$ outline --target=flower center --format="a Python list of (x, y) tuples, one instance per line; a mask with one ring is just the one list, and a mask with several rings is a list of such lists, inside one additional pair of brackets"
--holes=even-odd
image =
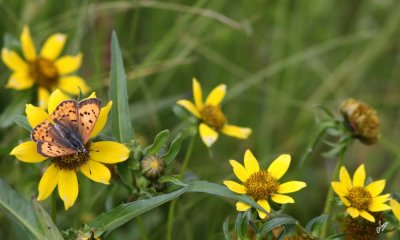
[(226, 119), (219, 106), (205, 105), (203, 109), (201, 111), (201, 117), (204, 123), (206, 123), (206, 124), (214, 129), (218, 130), (221, 129), (226, 122)]
[(59, 74), (57, 69), (53, 61), (47, 59), (42, 57), (40, 57), (35, 60), (31, 62), (29, 62), (29, 73), (30, 75), (39, 86), (42, 86), (48, 88), (54, 87), (57, 83), (58, 82)]
[(372, 197), (370, 193), (363, 187), (353, 187), (349, 192), (348, 198), (351, 203), (351, 206), (353, 206), (361, 210), (367, 210), (370, 203), (371, 203)]
[(259, 171), (257, 172), (252, 174), (249, 178), (244, 184), (247, 190), (247, 194), (254, 198), (254, 200), (267, 199), (272, 195), (277, 192), (277, 190), (279, 186), (279, 182), (267, 171)]
[(76, 170), (80, 168), (83, 165), (88, 162), (89, 158), (89, 153), (88, 149), (90, 148), (90, 142), (88, 142), (85, 147), (86, 152), (78, 152), (68, 155), (67, 155), (51, 158), (50, 159), (59, 169), (72, 170)]
[(149, 155), (151, 156), (147, 156), (141, 161), (140, 166), (141, 173), (146, 177), (152, 179), (156, 179), (161, 176), (164, 172), (165, 168), (164, 169), (165, 164), (164, 160), (160, 157), (157, 155)]

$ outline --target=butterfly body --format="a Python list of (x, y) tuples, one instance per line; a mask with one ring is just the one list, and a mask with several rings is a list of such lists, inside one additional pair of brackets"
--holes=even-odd
[(99, 115), (101, 107), (101, 101), (96, 98), (92, 98), (88, 99), (85, 99), (79, 102), (75, 100), (68, 100), (61, 102), (50, 116), (51, 122), (48, 118), (34, 128), (31, 133), (31, 139), (37, 143), (38, 152), (44, 156), (49, 157), (59, 157), (67, 155), (83, 153), (86, 156), (88, 152), (86, 146), (90, 137), (91, 133)]

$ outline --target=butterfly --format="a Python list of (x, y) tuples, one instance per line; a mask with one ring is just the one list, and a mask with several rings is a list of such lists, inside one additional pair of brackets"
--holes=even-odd
[(99, 116), (101, 108), (101, 103), (100, 99), (94, 98), (89, 98), (81, 101), (71, 100), (67, 100), (62, 102), (58, 105), (50, 116), (51, 122), (48, 118), (31, 130), (31, 138), (37, 145), (37, 151), (42, 155), (48, 157), (58, 157), (73, 154), (82, 153), (86, 155), (88, 152), (85, 146), (90, 138), (90, 136)]

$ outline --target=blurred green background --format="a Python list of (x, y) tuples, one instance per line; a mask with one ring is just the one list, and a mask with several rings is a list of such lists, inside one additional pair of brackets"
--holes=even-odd
[[(367, 174), (374, 178), (388, 178), (386, 192), (398, 192), (400, 187), (400, 69), (400, 3), (394, 0), (302, 1), (295, 0), (211, 1), (204, 0), (194, 1), (60, 1), (38, 0), (34, 1), (0, 0), (0, 46), (11, 36), (19, 38), (23, 24), (29, 24), (37, 49), (51, 33), (60, 32), (68, 34), (67, 46), (63, 53), (73, 54), (83, 51), (84, 61), (79, 73), (105, 102), (108, 98), (110, 59), (110, 39), (113, 28), (117, 32), (127, 71), (132, 120), (136, 136), (150, 144), (156, 133), (163, 129), (172, 129), (177, 133), (180, 119), (174, 115), (172, 108), (177, 100), (183, 98), (192, 99), (191, 84), (192, 77), (199, 79), (203, 86), (203, 92), (207, 93), (217, 84), (226, 83), (229, 89), (222, 108), (232, 124), (251, 127), (254, 132), (246, 142), (222, 136), (209, 152), (198, 137), (188, 170), (194, 177), (219, 183), (226, 179), (234, 179), (228, 160), (235, 159), (242, 162), (244, 151), (249, 147), (265, 168), (279, 153), (290, 153), (293, 158), (291, 167), (283, 180), (297, 179), (307, 182), (309, 187), (293, 195), (297, 203), (284, 209), (305, 224), (312, 218), (321, 214), (335, 160), (323, 158), (320, 154), (328, 148), (320, 143), (302, 169), (298, 168), (298, 161), (307, 149), (308, 142), (316, 126), (316, 105), (323, 105), (337, 112), (340, 102), (349, 97), (357, 98), (376, 108), (381, 119), (382, 131), (381, 141), (373, 146), (365, 146), (358, 142), (352, 145), (346, 157), (345, 165), (352, 171), (361, 163), (366, 163)], [(15, 91), (0, 87), (0, 138), (1, 145), (0, 176), (28, 199), (36, 194), (41, 172), (46, 165), (22, 163), (7, 155), (19, 141), (29, 138), (29, 133), (12, 123), (14, 116), (22, 113), (32, 91)], [(202, 194), (188, 194), (178, 200), (175, 223), (174, 239), (222, 239), (222, 223), (227, 217), (236, 215), (234, 202)], [(103, 211), (126, 201), (127, 191), (120, 183), (105, 187), (80, 177), (80, 194), (72, 210), (65, 212), (60, 201), (57, 224), (62, 229), (80, 226)], [(168, 209), (168, 203), (117, 229), (106, 239), (163, 239), (165, 235)], [(13, 239), (18, 237), (18, 231), (0, 211), (0, 239)], [(0, 86), (4, 86), (11, 72), (4, 65), (0, 63)], [(178, 162), (182, 160), (188, 141), (185, 141)], [(44, 202), (46, 209), (50, 208), (50, 198)]]

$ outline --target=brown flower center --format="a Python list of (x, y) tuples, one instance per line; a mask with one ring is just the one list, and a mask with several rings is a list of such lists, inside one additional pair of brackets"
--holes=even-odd
[(50, 159), (59, 169), (72, 170), (78, 170), (80, 167), (88, 162), (90, 155), (89, 157), (90, 142), (88, 142), (85, 147), (85, 152), (78, 152), (68, 155), (58, 157), (50, 158)]
[(363, 187), (354, 187), (349, 191), (348, 198), (351, 204), (351, 206), (353, 206), (358, 209), (363, 210), (367, 210), (370, 203), (371, 203), (372, 199), (372, 197), (370, 193)]
[(254, 198), (254, 200), (267, 199), (272, 195), (277, 192), (279, 186), (279, 182), (267, 171), (259, 171), (257, 172), (252, 174), (249, 178), (244, 184), (247, 190), (247, 194)]
[(204, 123), (216, 130), (218, 130), (222, 128), (226, 122), (226, 119), (219, 106), (207, 105), (205, 105), (201, 111), (201, 117)]
[(50, 88), (51, 88), (57, 85), (59, 77), (58, 69), (56, 67), (53, 61), (47, 59), (42, 57), (38, 57), (37, 59), (31, 62), (29, 62), (29, 73), (30, 75), (38, 85), (43, 87)]

